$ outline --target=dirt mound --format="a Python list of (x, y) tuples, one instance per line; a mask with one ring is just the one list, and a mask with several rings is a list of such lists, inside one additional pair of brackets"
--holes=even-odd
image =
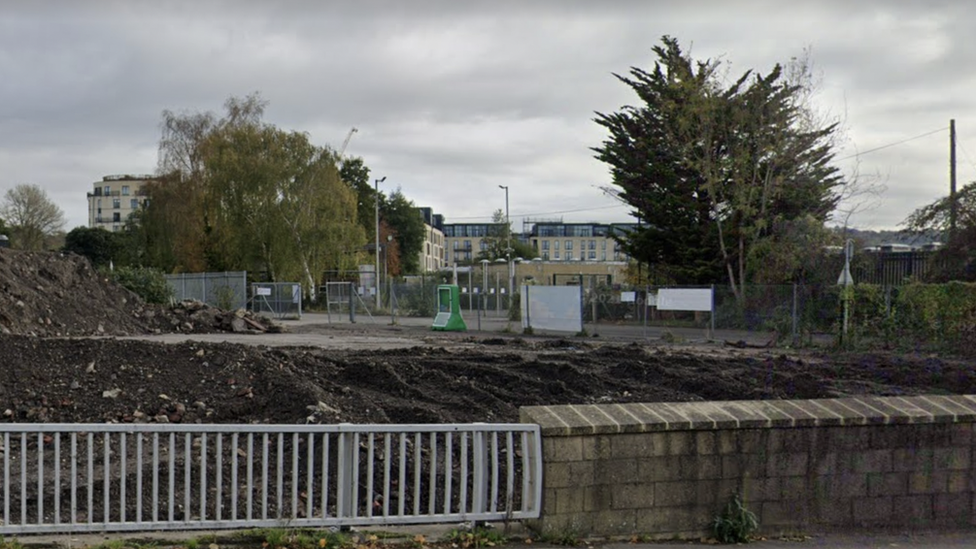
[(27, 252), (0, 248), (0, 332), (7, 334), (23, 334), (43, 336), (95, 335), (119, 335), (148, 333), (150, 329), (144, 318), (147, 306), (133, 293), (99, 275), (86, 258), (77, 255), (45, 252)]
[(609, 345), (580, 349), (553, 349), (523, 342), (509, 347), (490, 346), (449, 349), (423, 346), (389, 351), (333, 351), (311, 348), (272, 348), (240, 345), (192, 343), (170, 344), (132, 340), (98, 339), (45, 339), (7, 335), (0, 338), (0, 355), (6, 358), (0, 374), (0, 420), (16, 422), (70, 422), (367, 423), (515, 422), (519, 406), (592, 403), (831, 397), (853, 394), (887, 395), (976, 392), (976, 376), (970, 364), (906, 357), (894, 361), (882, 355), (848, 357), (833, 361), (741, 352), (710, 354), (668, 351), (635, 345)]
[(243, 311), (222, 311), (199, 302), (185, 301), (170, 307), (146, 304), (140, 297), (97, 272), (86, 258), (78, 255), (46, 252), (28, 252), (0, 248), (0, 333), (53, 337), (96, 335), (112, 335), (119, 336), (166, 332), (202, 333), (223, 332), (272, 332), (280, 329), (271, 322)]

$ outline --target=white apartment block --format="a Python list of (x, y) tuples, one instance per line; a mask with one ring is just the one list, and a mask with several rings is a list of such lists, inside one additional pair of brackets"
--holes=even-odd
[(114, 232), (122, 229), (127, 219), (132, 213), (142, 207), (146, 200), (146, 193), (144, 187), (147, 183), (155, 180), (153, 176), (147, 175), (111, 175), (103, 177), (101, 181), (93, 183), (93, 192), (87, 192), (89, 218), (88, 227), (100, 227)]

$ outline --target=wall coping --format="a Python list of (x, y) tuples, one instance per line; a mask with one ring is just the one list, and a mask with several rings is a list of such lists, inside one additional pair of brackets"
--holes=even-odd
[(976, 395), (923, 395), (925, 396), (883, 397), (869, 396), (846, 398), (795, 400), (670, 402), (582, 405), (536, 406), (520, 408), (521, 422), (539, 424), (543, 436), (561, 436), (668, 431), (828, 426), (938, 423), (976, 423)]

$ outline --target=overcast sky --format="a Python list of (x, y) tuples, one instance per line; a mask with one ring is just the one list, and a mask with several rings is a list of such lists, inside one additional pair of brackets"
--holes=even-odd
[[(165, 2), (32, 2), (0, 0), (0, 193), (20, 183), (38, 183), (65, 212), (69, 229), (87, 224), (86, 194), (103, 175), (155, 172), (161, 110), (220, 111), (227, 96), (259, 92), (270, 104), (264, 119), (285, 129), (307, 132), (315, 143), (339, 148), (351, 127), (359, 128), (345, 152), (363, 158), (386, 193), (398, 187), (419, 206), (431, 206), (450, 222), (483, 222), (506, 203), (501, 184), (510, 187), (510, 212), (517, 230), (524, 216), (580, 221), (629, 221), (628, 211), (598, 189), (610, 183), (607, 167), (594, 159), (589, 148), (600, 144), (605, 134), (592, 120), (595, 111), (609, 112), (636, 101), (630, 90), (611, 75), (653, 65), (652, 47), (666, 34), (674, 36), (697, 58), (723, 59), (735, 75), (750, 68), (764, 72), (809, 48), (822, 84), (819, 107), (842, 120), (846, 138), (837, 163), (849, 174), (860, 150), (860, 175), (881, 178), (887, 189), (878, 206), (855, 215), (851, 224), (860, 228), (894, 228), (914, 209), (948, 193), (949, 119), (957, 119), (959, 186), (976, 178), (976, 2), (825, 1), (798, 3), (775, 1), (494, 1)], [(930, 132), (927, 136), (872, 152), (867, 152)]]

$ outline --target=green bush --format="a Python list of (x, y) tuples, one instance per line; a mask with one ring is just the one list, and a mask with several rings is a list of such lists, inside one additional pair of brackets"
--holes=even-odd
[(114, 281), (138, 295), (148, 303), (167, 304), (173, 299), (173, 293), (165, 278), (164, 273), (156, 269), (144, 267), (120, 267), (111, 272), (110, 276)]

